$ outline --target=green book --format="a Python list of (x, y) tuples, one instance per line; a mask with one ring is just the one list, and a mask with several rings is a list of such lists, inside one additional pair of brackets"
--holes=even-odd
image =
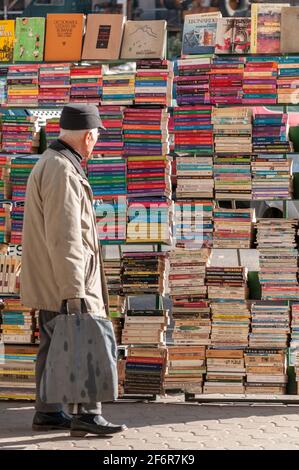
[(45, 18), (37, 17), (28, 18), (24, 17), (25, 18), (16, 18), (15, 46), (14, 47), (14, 62), (39, 62), (43, 61), (44, 44), (45, 22)]

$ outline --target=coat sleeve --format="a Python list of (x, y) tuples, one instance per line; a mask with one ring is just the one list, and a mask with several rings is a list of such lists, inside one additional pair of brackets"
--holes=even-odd
[(63, 165), (60, 165), (51, 175), (47, 181), (44, 181), (43, 188), (42, 200), (46, 240), (53, 270), (59, 290), (61, 300), (72, 298), (85, 298), (85, 271), (84, 250), (82, 240), (81, 217), (81, 202), (82, 188), (79, 179)]

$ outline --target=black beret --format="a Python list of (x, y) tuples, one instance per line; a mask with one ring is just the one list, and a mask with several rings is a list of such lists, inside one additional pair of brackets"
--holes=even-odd
[(62, 111), (60, 119), (60, 126), (62, 129), (73, 130), (79, 130), (100, 128), (106, 130), (99, 115), (99, 111), (96, 105), (87, 104), (73, 103), (65, 106)]

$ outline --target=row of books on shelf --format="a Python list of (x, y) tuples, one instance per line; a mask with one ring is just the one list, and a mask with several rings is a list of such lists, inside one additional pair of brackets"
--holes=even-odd
[(174, 68), (172, 61), (156, 59), (137, 60), (124, 70), (110, 65), (63, 63), (7, 65), (0, 67), (0, 105), (5, 106), (61, 106), (70, 102), (79, 102), (109, 105), (145, 104), (150, 105), (171, 106), (173, 95), (179, 105), (214, 104), (230, 105), (239, 104), (262, 105), (270, 104), (298, 104), (299, 72), (299, 56), (280, 56), (259, 56), (241, 57), (229, 56), (223, 58), (210, 56), (176, 60)]
[(125, 16), (118, 14), (90, 14), (86, 16), (81, 13), (64, 13), (62, 14), (47, 14), (47, 17), (19, 17), (14, 20), (0, 20), (0, 62), (32, 62), (51, 61), (108, 60), (127, 59), (166, 58), (166, 30), (167, 24), (165, 20), (140, 21), (127, 21)]
[(148, 59), (146, 60), (138, 60), (126, 68), (121, 69), (107, 65), (83, 64), (70, 63), (26, 64), (0, 66), (0, 105), (5, 106), (62, 106), (70, 102), (112, 105), (143, 104), (170, 106), (172, 101), (173, 65), (169, 60)]
[[(199, 394), (243, 394), (250, 395), (254, 394), (283, 395), (289, 393), (288, 386), (292, 379), (288, 374), (287, 365), (287, 349), (281, 349), (257, 348), (235, 349), (213, 349), (202, 346), (137, 346), (128, 346), (125, 357), (118, 359), (119, 397), (127, 394), (142, 395), (162, 395), (175, 390), (181, 392)], [(0, 398), (19, 398), (35, 399), (35, 364), (37, 349), (35, 345), (10, 345), (6, 344), (1, 353), (2, 359), (0, 369)]]
[(168, 371), (165, 380), (165, 390), (178, 389), (187, 393), (202, 394), (257, 394), (280, 395), (286, 394), (288, 381), (286, 350), (265, 348), (261, 349), (252, 348), (248, 349), (208, 349), (203, 346), (192, 347), (188, 346), (183, 347), (169, 346)]
[(217, 56), (177, 59), (175, 68), (174, 87), (176, 100), (179, 105), (198, 104), (219, 104), (223, 105), (244, 104), (258, 105), (275, 104), (298, 104), (298, 98), (299, 56), (272, 56), (233, 56), (221, 57)]
[(245, 18), (222, 18), (221, 12), (216, 12), (197, 14), (190, 14), (185, 16), (182, 44), (182, 55), (190, 55), (210, 53), (215, 51), (219, 54), (224, 54), (231, 53), (235, 54), (254, 53), (291, 53), (298, 52), (298, 47), (295, 43), (296, 34), (298, 27), (298, 16), (299, 8), (286, 3), (272, 3), (256, 3), (251, 5), (251, 17)]
[[(95, 208), (97, 223), (98, 239), (103, 244), (115, 243), (120, 244), (157, 244), (174, 245), (188, 249), (208, 247), (216, 249), (247, 249), (256, 247), (259, 251), (261, 263), (270, 249), (275, 253), (278, 247), (293, 249), (297, 249), (297, 239), (293, 231), (294, 244), (290, 246), (284, 246), (285, 235), (289, 228), (288, 224), (292, 225), (291, 230), (298, 225), (294, 219), (260, 219), (256, 221), (254, 208), (229, 209), (220, 207), (211, 200), (182, 200), (174, 204), (154, 200), (146, 201), (129, 202), (123, 197), (121, 201), (114, 202), (108, 201), (100, 202), (95, 200)], [(14, 206), (10, 209), (0, 208), (0, 238), (2, 244), (16, 246), (21, 245), (24, 211), (24, 205)], [(260, 241), (267, 236), (265, 243)], [(272, 233), (269, 227), (272, 223)], [(295, 251), (293, 257), (297, 256)]]

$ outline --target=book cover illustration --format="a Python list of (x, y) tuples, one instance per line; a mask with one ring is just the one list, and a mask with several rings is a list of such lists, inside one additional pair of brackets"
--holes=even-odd
[(87, 18), (87, 24), (82, 55), (82, 59), (89, 60), (111, 60), (118, 59), (119, 57), (125, 19), (124, 15), (112, 14), (90, 14)]
[(182, 50), (182, 55), (191, 54), (200, 54), (213, 53), (215, 48), (217, 25), (218, 20), (222, 17), (220, 12), (215, 13), (187, 15), (185, 17), (183, 33)]
[(0, 20), (0, 62), (10, 62), (13, 60), (14, 38), (14, 20)]
[(251, 18), (234, 18), (234, 27), (232, 47), (232, 53), (239, 54), (246, 54), (250, 52), (251, 32)]
[(14, 49), (13, 59), (17, 62), (38, 62), (43, 60), (44, 41), (45, 23), (45, 18), (32, 17), (30, 18), (25, 17), (16, 19), (16, 27)]
[(127, 21), (125, 28), (121, 54), (121, 58), (133, 59), (135, 58), (139, 59), (146, 58), (158, 58), (162, 59), (165, 58), (166, 52), (166, 20), (156, 20), (154, 21)]
[(280, 53), (281, 23), (281, 8), (289, 5), (285, 4), (270, 4), (252, 4), (251, 17), (252, 26), (251, 39), (251, 53)]
[(232, 52), (233, 33), (234, 29), (234, 18), (220, 18), (217, 23), (216, 36), (215, 53), (220, 54), (228, 54)]

